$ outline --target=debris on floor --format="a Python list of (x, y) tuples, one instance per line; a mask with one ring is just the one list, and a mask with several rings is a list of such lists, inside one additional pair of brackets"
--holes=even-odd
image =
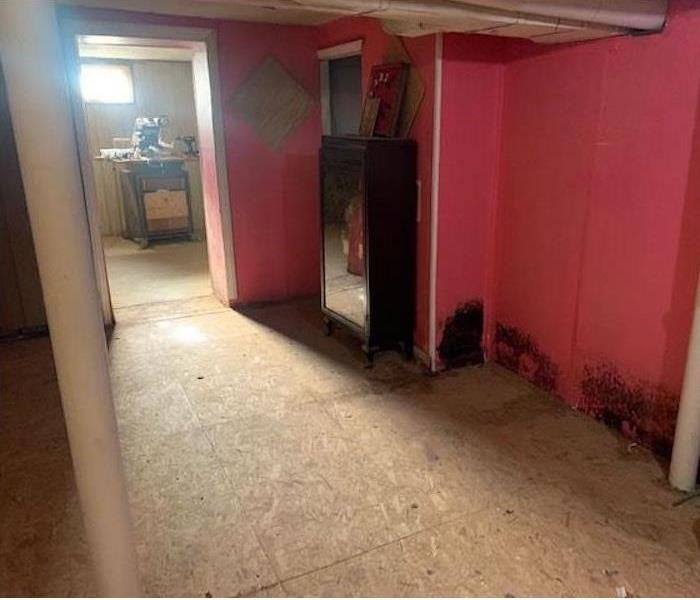
[[(187, 316), (187, 302), (155, 309), (145, 307), (118, 323), (110, 347), (114, 397), (145, 593), (155, 596), (187, 595), (394, 596), (608, 596), (623, 586), (626, 596), (697, 596), (700, 592), (700, 562), (694, 529), (698, 506), (690, 501), (669, 510), (677, 494), (659, 483), (664, 468), (640, 445), (632, 462), (621, 451), (620, 435), (588, 417), (561, 409), (561, 403), (493, 363), (430, 378), (392, 352), (379, 356), (374, 371), (364, 370), (353, 339), (324, 338), (315, 300), (257, 308), (244, 313), (215, 309), (198, 299), (195, 312)], [(94, 595), (70, 459), (52, 365), (48, 338), (0, 345), (0, 531), (0, 593), (7, 595)], [(170, 322), (198, 333), (186, 339), (170, 335)], [(19, 504), (4, 491), (32, 500)]]

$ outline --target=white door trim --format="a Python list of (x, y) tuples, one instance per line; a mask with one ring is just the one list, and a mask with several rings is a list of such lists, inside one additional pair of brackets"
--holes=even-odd
[(329, 61), (336, 59), (362, 55), (363, 39), (358, 39), (349, 42), (321, 49), (317, 53), (320, 63), (320, 89), (321, 109), (322, 131), (322, 135), (330, 135), (332, 128), (332, 117), (330, 99), (330, 68)]
[[(230, 306), (237, 300), (237, 284), (231, 208), (230, 202), (223, 121), (223, 110), (221, 100), (216, 31), (206, 28), (169, 26), (133, 23), (75, 19), (60, 19), (71, 84), (71, 93), (76, 117), (83, 115), (77, 72), (79, 61), (75, 39), (76, 35), (107, 35), (143, 38), (187, 41), (206, 45), (208, 71), (211, 94), (211, 102), (219, 207), (226, 276), (225, 302)], [(106, 322), (112, 324), (113, 318), (104, 258), (99, 232), (94, 184), (91, 177), (83, 177), (93, 240), (96, 267)], [(83, 173), (92, 173), (84, 118), (76, 118), (75, 123)]]
[(64, 50), (66, 73), (78, 149), (82, 185), (85, 198), (85, 206), (90, 238), (93, 263), (104, 323), (109, 326), (114, 325), (114, 316), (103, 248), (101, 238), (95, 181), (94, 177), (85, 177), (84, 173), (92, 173), (92, 167), (87, 138), (85, 118), (78, 118), (84, 113), (80, 100), (79, 61), (75, 39), (75, 35), (69, 34), (61, 27), (62, 43)]
[(439, 188), (440, 166), (441, 122), (443, 33), (437, 33), (435, 39), (434, 90), (432, 157), (432, 176), (430, 226), (430, 254), (429, 289), (429, 350), (431, 371), (437, 371), (437, 287), (438, 251), (439, 217)]
[(329, 60), (354, 56), (362, 54), (363, 39), (358, 39), (349, 42), (321, 49), (318, 50), (317, 55), (320, 60)]

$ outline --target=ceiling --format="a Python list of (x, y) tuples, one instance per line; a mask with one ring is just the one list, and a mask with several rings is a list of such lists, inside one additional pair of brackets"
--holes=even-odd
[(588, 40), (633, 33), (660, 31), (664, 27), (668, 0), (187, 0), (58, 0), (65, 4), (155, 13), (303, 25), (319, 25), (343, 16), (367, 16), (379, 19), (385, 30), (393, 34), (412, 37), (438, 32), (461, 32), (525, 38), (541, 43), (555, 43)]
[(312, 12), (301, 9), (282, 9), (266, 6), (262, 2), (256, 5), (228, 0), (197, 1), (192, 0), (58, 0), (59, 4), (84, 6), (160, 14), (211, 18), (283, 24), (306, 25), (318, 25), (337, 18), (335, 13)]

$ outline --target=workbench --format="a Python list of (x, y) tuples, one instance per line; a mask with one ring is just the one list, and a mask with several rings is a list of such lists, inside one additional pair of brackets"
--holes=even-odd
[[(121, 226), (121, 236), (138, 242), (144, 248), (156, 240), (202, 238), (204, 233), (203, 210), (199, 177), (199, 162), (197, 157), (162, 157), (157, 159), (133, 158), (107, 158), (99, 157), (94, 160), (109, 163), (112, 167), (115, 195), (114, 202), (118, 203)], [(191, 172), (196, 176), (191, 179)]]

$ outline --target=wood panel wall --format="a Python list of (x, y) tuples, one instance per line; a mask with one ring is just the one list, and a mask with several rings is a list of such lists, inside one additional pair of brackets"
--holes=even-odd
[(0, 337), (32, 332), (43, 329), (47, 325), (33, 241), (28, 218), (23, 187), (7, 99), (4, 79), (0, 68)]
[[(113, 137), (131, 137), (135, 119), (140, 116), (168, 115), (171, 124), (162, 132), (164, 140), (171, 143), (177, 136), (192, 135), (197, 136), (196, 117), (191, 62), (145, 61), (117, 61), (130, 64), (132, 70), (135, 100), (133, 104), (85, 104), (89, 148), (92, 155), (97, 157), (100, 149), (113, 147)], [(95, 173), (101, 231), (103, 235), (121, 235), (121, 220), (111, 163), (107, 161), (93, 160), (93, 168)], [(193, 219), (196, 233), (203, 235), (204, 221), (201, 194), (196, 192), (201, 188), (198, 165), (187, 164), (192, 186)]]

